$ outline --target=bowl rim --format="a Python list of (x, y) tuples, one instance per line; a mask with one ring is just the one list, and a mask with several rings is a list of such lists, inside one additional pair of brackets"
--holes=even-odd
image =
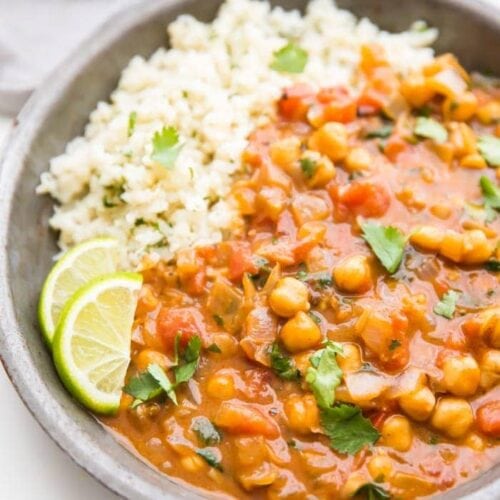
[[(7, 375), (22, 401), (37, 422), (56, 444), (78, 465), (105, 487), (120, 496), (137, 499), (166, 498), (202, 498), (194, 490), (173, 481), (172, 486), (176, 489), (175, 496), (126, 469), (116, 460), (96, 446), (86, 433), (81, 430), (76, 422), (67, 416), (62, 406), (57, 402), (43, 382), (43, 378), (33, 366), (30, 352), (16, 318), (16, 312), (9, 284), (8, 255), (7, 243), (10, 225), (10, 216), (15, 189), (34, 138), (59, 98), (91, 61), (133, 28), (161, 13), (167, 8), (182, 4), (183, 0), (134, 0), (116, 12), (94, 32), (81, 42), (50, 74), (28, 99), (17, 117), (6, 141), (0, 163), (0, 221), (5, 222), (0, 224), (0, 359)], [(450, 8), (460, 9), (465, 15), (469, 13), (479, 18), (484, 22), (500, 29), (500, 10), (482, 0), (429, 0), (434, 3)], [(463, 497), (472, 500), (494, 498), (500, 489), (500, 477)], [(474, 483), (480, 479), (481, 475), (461, 485)]]

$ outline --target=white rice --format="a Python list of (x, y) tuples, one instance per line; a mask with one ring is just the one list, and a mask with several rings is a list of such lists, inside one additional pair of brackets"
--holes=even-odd
[[(181, 16), (168, 27), (171, 48), (157, 50), (148, 61), (138, 56), (131, 60), (109, 102), (100, 102), (92, 113), (84, 135), (69, 142), (65, 152), (51, 161), (50, 170), (42, 175), (38, 193), (48, 193), (59, 202), (50, 221), (51, 226), (60, 232), (59, 245), (64, 250), (79, 242), (98, 235), (116, 236), (127, 250), (129, 265), (136, 266), (144, 255), (169, 259), (177, 250), (185, 247), (218, 242), (240, 223), (235, 208), (227, 201), (233, 174), (240, 169), (240, 157), (250, 130), (272, 118), (276, 101), (284, 88), (295, 81), (308, 82), (317, 87), (340, 84), (356, 87), (360, 45), (374, 41), (384, 46), (392, 65), (403, 74), (424, 64), (434, 56), (429, 46), (437, 37), (436, 29), (415, 29), (399, 34), (383, 32), (367, 19), (359, 21), (349, 12), (337, 9), (331, 0), (311, 0), (305, 16), (279, 8), (271, 9), (268, 3), (252, 0), (227, 0), (212, 24), (204, 24), (189, 16)], [(151, 160), (152, 136), (164, 126), (174, 126), (179, 132), (183, 146), (173, 169), (169, 170)], [(308, 52), (308, 62), (303, 74), (284, 74), (270, 69), (273, 53), (283, 47), (291, 39)], [(133, 134), (128, 138), (128, 120), (131, 112), (137, 112), (137, 123)], [(102, 203), (105, 197), (118, 204), (108, 208)]]

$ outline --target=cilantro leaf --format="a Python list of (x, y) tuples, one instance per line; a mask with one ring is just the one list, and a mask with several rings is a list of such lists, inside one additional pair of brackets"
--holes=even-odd
[(377, 129), (372, 130), (367, 132), (364, 139), (381, 138), (385, 138), (389, 137), (392, 133), (394, 127), (390, 124), (386, 124)]
[(367, 500), (388, 500), (391, 498), (389, 493), (381, 486), (375, 483), (365, 483), (356, 490), (352, 496), (357, 497), (359, 496)]
[(485, 207), (490, 209), (500, 210), (500, 190), (489, 178), (485, 176), (480, 176), (480, 186), (483, 194)]
[(421, 116), (417, 118), (414, 130), (415, 135), (422, 138), (428, 138), (433, 140), (438, 143), (442, 143), (446, 141), (448, 137), (448, 133), (444, 126), (435, 120), (431, 118)]
[(300, 163), (301, 169), (305, 177), (309, 179), (312, 178), (317, 168), (317, 163), (313, 160), (310, 158), (301, 158)]
[(477, 146), (480, 153), (489, 165), (495, 167), (500, 167), (500, 139), (491, 135), (484, 135), (479, 137)]
[(132, 111), (129, 115), (128, 120), (128, 124), (127, 137), (131, 137), (135, 129), (137, 118), (137, 113), (136, 111)]
[(398, 228), (390, 226), (382, 226), (372, 222), (367, 222), (362, 224), (363, 236), (377, 257), (388, 272), (392, 274), (398, 269), (403, 257), (405, 242), (405, 238)]
[(222, 472), (223, 470), (219, 459), (213, 450), (206, 448), (196, 449), (197, 456), (198, 455), (204, 459), (210, 466)]
[(270, 67), (278, 72), (293, 73), (302, 73), (307, 63), (308, 57), (308, 52), (298, 46), (290, 42), (280, 49), (273, 53), (273, 58), (274, 57)]
[(439, 302), (435, 305), (434, 310), (433, 308), (434, 313), (449, 319), (453, 317), (455, 311), (456, 303), (460, 295), (460, 293), (453, 290), (449, 290), (449, 291), (445, 293)]
[(401, 342), (400, 341), (396, 339), (392, 339), (389, 346), (389, 351), (392, 351), (396, 349), (401, 346)]
[(174, 372), (176, 385), (189, 381), (193, 376), (198, 366), (201, 348), (201, 340), (199, 336), (193, 336), (189, 341), (182, 356), (185, 363), (174, 368)]
[(155, 132), (152, 142), (153, 144), (153, 152), (151, 158), (165, 167), (169, 169), (173, 168), (176, 159), (182, 146), (179, 142), (179, 136), (177, 130), (173, 127), (163, 127), (161, 131)]
[(500, 271), (500, 261), (498, 260), (490, 260), (485, 263), (485, 268), (490, 271), (496, 272)]
[(307, 369), (306, 380), (312, 391), (320, 408), (325, 408), (329, 407), (333, 404), (335, 396), (335, 390), (340, 384), (342, 376), (342, 372), (337, 363), (336, 355), (343, 352), (341, 345), (327, 340), (324, 348), (317, 351), (309, 358), (312, 366)]
[(276, 342), (274, 342), (271, 348), (270, 353), (271, 366), (274, 372), (281, 378), (288, 380), (296, 380), (300, 378), (300, 373), (292, 359), (292, 358), (284, 354), (280, 348), (279, 344)]
[(355, 454), (367, 444), (373, 444), (379, 439), (380, 435), (376, 428), (372, 425), (370, 421), (363, 416), (359, 407), (347, 404), (339, 404), (331, 408), (320, 408), (320, 418), (322, 426), (326, 434), (330, 439), (330, 446), (335, 450), (341, 453)]
[(161, 388), (173, 402), (177, 405), (177, 400), (175, 392), (175, 387), (170, 381), (163, 369), (159, 365), (155, 364), (150, 364), (147, 369), (147, 373), (148, 373), (156, 380), (158, 384)]
[(218, 345), (214, 343), (211, 343), (207, 348), (208, 351), (214, 353), (221, 353), (222, 351)]
[(136, 401), (145, 402), (153, 399), (163, 393), (163, 389), (159, 385), (155, 378), (149, 372), (145, 372), (131, 378), (123, 388), (124, 392), (134, 397)]
[(218, 444), (221, 442), (221, 435), (219, 431), (212, 423), (209, 419), (203, 416), (200, 416), (193, 419), (191, 426), (191, 430), (195, 433), (200, 441), (204, 446), (208, 446)]

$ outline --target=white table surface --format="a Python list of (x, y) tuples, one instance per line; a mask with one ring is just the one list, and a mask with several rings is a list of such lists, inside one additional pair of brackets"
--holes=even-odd
[[(15, 392), (2, 368), (0, 368), (0, 400), (2, 407), (0, 414), (0, 500), (117, 500), (116, 496), (112, 494), (81, 469), (47, 436), (28, 411)], [(8, 118), (0, 116), (0, 152), (11, 121)], [(496, 7), (500, 7), (500, 0), (484, 0)]]

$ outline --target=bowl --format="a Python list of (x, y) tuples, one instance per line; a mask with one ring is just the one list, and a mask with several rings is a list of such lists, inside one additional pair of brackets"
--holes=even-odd
[[(135, 54), (147, 56), (166, 42), (165, 27), (181, 13), (189, 13), (204, 21), (210, 21), (214, 16), (222, 0), (155, 0), (129, 6), (126, 11), (114, 17), (65, 61), (32, 96), (17, 119), (0, 168), (0, 331), (0, 352), (6, 371), (24, 402), (46, 432), (82, 467), (107, 487), (123, 497), (138, 499), (181, 498), (201, 498), (200, 492), (187, 485), (178, 483), (153, 469), (128, 449), (125, 443), (102, 427), (96, 419), (72, 399), (59, 381), (37, 325), (36, 312), (39, 291), (56, 252), (56, 238), (47, 225), (53, 204), (48, 198), (35, 196), (34, 192), (41, 172), (45, 170), (51, 157), (61, 153), (69, 140), (82, 132), (88, 116), (99, 100), (106, 100), (117, 83), (121, 71)], [(479, 0), (398, 0), (338, 0), (338, 4), (361, 16), (368, 16), (382, 27), (391, 31), (406, 29), (414, 19), (424, 19), (440, 29), (441, 36), (436, 46), (438, 52), (453, 51), (468, 68), (500, 75), (498, 48), (500, 44), (500, 12)], [(441, 496), (445, 499), (468, 498), (474, 500), (500, 498), (500, 463), (478, 477)], [(289, 8), (304, 8), (306, 0), (271, 1)]]

